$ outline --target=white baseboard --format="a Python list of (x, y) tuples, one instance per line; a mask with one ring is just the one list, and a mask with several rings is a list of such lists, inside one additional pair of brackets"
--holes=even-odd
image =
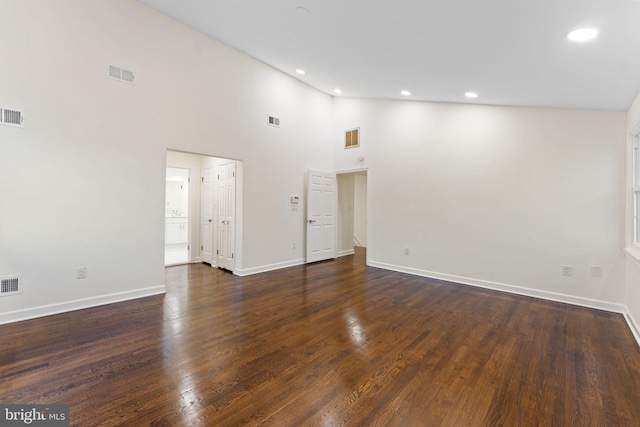
[(625, 307), (626, 311), (624, 314), (624, 317), (630, 329), (638, 344), (639, 347), (640, 345), (640, 325), (630, 312), (627, 307)]
[(217, 268), (217, 262), (216, 260), (212, 260), (211, 263), (204, 261), (199, 262), (205, 264), (209, 265), (214, 268)]
[(162, 286), (158, 286), (111, 294), (47, 305), (22, 310), (18, 310), (0, 314), (0, 325), (52, 315), (77, 310), (129, 300), (166, 293), (166, 289), (163, 284)]
[(355, 253), (354, 249), (349, 249), (351, 250), (346, 250), (337, 252), (337, 257), (347, 256), (350, 255), (354, 255)]
[(624, 314), (628, 313), (627, 307), (621, 304), (547, 291), (483, 280), (470, 278), (418, 269), (373, 261), (369, 261), (369, 265), (375, 267), (426, 277), (494, 290), (559, 302)]
[[(295, 266), (302, 265), (306, 263), (306, 258), (300, 259), (267, 265), (255, 267), (244, 269), (235, 268), (233, 271), (234, 274), (241, 276), (246, 276), (279, 269)], [(336, 253), (336, 258), (355, 254), (355, 249), (349, 249), (351, 250), (340, 251)]]
[(306, 259), (302, 258), (304, 259), (300, 259), (289, 261), (261, 266), (244, 269), (235, 268), (233, 272), (239, 276), (246, 276), (275, 270), (295, 266), (305, 264)]

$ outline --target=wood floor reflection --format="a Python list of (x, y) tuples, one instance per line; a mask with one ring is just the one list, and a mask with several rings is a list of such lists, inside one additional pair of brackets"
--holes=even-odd
[(167, 294), (12, 324), (0, 326), (0, 403), (70, 403), (71, 425), (180, 426), (302, 425), (423, 426), (582, 426), (592, 425), (639, 426), (640, 418), (640, 351), (621, 315), (431, 280), (364, 266), (364, 253), (359, 251), (353, 256), (241, 278), (205, 265), (188, 265), (166, 268)]

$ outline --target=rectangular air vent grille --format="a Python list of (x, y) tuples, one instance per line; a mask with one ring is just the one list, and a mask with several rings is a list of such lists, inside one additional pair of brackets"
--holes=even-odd
[(109, 65), (109, 77), (119, 79), (121, 79), (121, 68), (111, 65)]
[(133, 71), (122, 68), (118, 66), (112, 65), (108, 65), (108, 77), (112, 79), (120, 81), (126, 83), (133, 84), (135, 77)]
[(122, 69), (122, 80), (133, 84), (134, 78), (133, 72), (128, 70)]
[(24, 112), (20, 110), (16, 109), (8, 108), (0, 108), (0, 123), (5, 125), (19, 127), (24, 127)]
[(360, 142), (359, 135), (359, 128), (353, 128), (355, 129), (347, 130), (345, 133), (345, 148), (351, 148), (359, 146)]
[(13, 295), (21, 293), (21, 276), (9, 276), (7, 277), (0, 278), (0, 296), (6, 296)]
[(275, 127), (280, 127), (280, 119), (272, 116), (268, 116), (268, 124)]

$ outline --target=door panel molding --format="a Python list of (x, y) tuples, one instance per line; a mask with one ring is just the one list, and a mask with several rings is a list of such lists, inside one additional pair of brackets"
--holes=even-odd
[(306, 238), (307, 244), (306, 261), (307, 263), (336, 258), (336, 232), (337, 210), (337, 195), (336, 174), (332, 172), (325, 172), (309, 170), (308, 173)]

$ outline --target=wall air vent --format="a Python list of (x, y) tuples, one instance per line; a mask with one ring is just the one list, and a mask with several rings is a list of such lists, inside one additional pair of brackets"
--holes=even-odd
[(111, 65), (109, 65), (109, 77), (117, 79), (121, 79), (121, 69), (122, 68)]
[(0, 278), (0, 296), (6, 296), (20, 294), (22, 293), (22, 276), (19, 275), (15, 276), (9, 276)]
[(24, 112), (18, 109), (8, 108), (0, 108), (0, 123), (4, 125), (12, 126), (17, 127), (24, 127)]
[(108, 77), (115, 80), (130, 84), (133, 84), (135, 77), (133, 72), (129, 70), (113, 65), (108, 65)]
[(134, 76), (133, 72), (125, 69), (122, 69), (122, 80), (129, 83), (133, 83), (134, 81)]
[(360, 128), (353, 128), (355, 129), (347, 130), (345, 133), (345, 148), (349, 148), (358, 147), (360, 144), (359, 132)]
[(280, 127), (280, 119), (272, 116), (268, 116), (268, 124), (275, 127)]

